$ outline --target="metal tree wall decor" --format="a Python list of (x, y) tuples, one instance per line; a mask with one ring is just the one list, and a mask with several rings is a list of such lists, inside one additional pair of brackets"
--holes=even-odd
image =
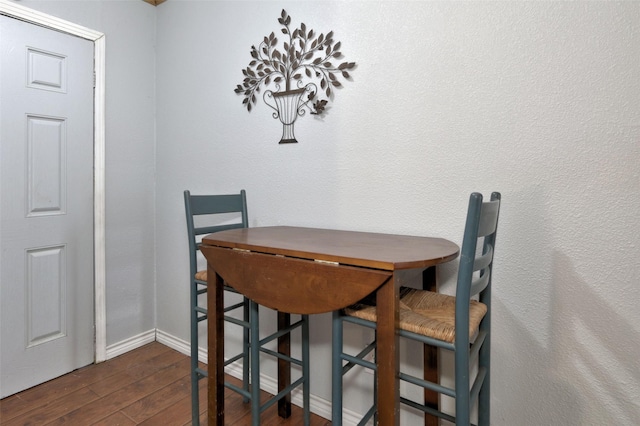
[[(276, 91), (264, 90), (263, 101), (274, 110), (273, 118), (280, 120), (283, 125), (283, 134), (279, 143), (297, 143), (294, 133), (294, 124), (297, 117), (305, 115), (307, 108), (311, 114), (321, 115), (325, 112), (325, 108), (332, 94), (332, 87), (341, 87), (340, 78), (350, 79), (349, 71), (355, 67), (355, 62), (334, 62), (344, 57), (340, 51), (341, 43), (333, 40), (333, 31), (318, 34), (303, 23), (292, 31), (290, 27), (291, 19), (283, 8), (278, 22), (284, 27), (280, 31), (289, 39), (282, 42), (282, 51), (278, 46), (278, 39), (273, 32), (262, 41), (257, 48), (252, 46), (250, 52), (252, 59), (247, 68), (242, 70), (244, 77), (243, 83), (236, 86), (235, 93), (244, 95), (243, 104), (250, 113), (257, 100), (256, 94), (260, 93), (260, 87), (274, 85)], [(318, 82), (320, 89), (327, 99), (321, 99), (318, 93)]]

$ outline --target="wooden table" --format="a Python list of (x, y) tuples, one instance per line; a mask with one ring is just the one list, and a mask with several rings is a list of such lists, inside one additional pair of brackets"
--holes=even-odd
[[(312, 314), (328, 312), (343, 308), (358, 301), (369, 294), (376, 292), (378, 316), (377, 333), (378, 347), (386, 349), (377, 352), (378, 378), (378, 416), (380, 425), (399, 425), (399, 347), (396, 326), (399, 320), (399, 287), (408, 282), (412, 282), (422, 274), (433, 282), (422, 284), (426, 287), (436, 285), (433, 266), (456, 258), (459, 250), (457, 245), (445, 239), (321, 229), (277, 226), (270, 227), (235, 229), (208, 235), (203, 240), (201, 249), (208, 262), (208, 362), (209, 380), (208, 420), (210, 425), (224, 425), (224, 369), (223, 280), (257, 303), (282, 312), (297, 314)], [(424, 356), (429, 359), (433, 354)]]

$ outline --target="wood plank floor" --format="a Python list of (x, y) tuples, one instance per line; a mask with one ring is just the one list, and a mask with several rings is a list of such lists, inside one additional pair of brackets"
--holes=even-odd
[[(191, 425), (189, 357), (158, 343), (151, 343), (100, 364), (88, 366), (33, 388), (0, 400), (0, 422), (1, 426), (48, 425), (68, 424), (73, 425), (129, 426), (134, 425)], [(225, 396), (226, 425), (242, 426), (251, 424), (250, 405), (243, 403), (240, 395), (227, 389)], [(265, 411), (261, 417), (261, 425), (302, 425), (302, 409), (296, 406), (292, 406), (292, 416), (287, 420), (277, 416), (277, 404)], [(200, 382), (201, 424), (206, 424), (206, 379)], [(312, 414), (311, 426), (330, 426), (330, 421)], [(263, 392), (264, 399), (269, 396)]]

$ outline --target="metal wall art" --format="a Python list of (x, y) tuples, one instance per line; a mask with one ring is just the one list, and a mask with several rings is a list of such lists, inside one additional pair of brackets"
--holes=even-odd
[[(332, 87), (340, 87), (339, 77), (350, 79), (349, 71), (355, 67), (355, 62), (334, 62), (344, 57), (340, 51), (341, 43), (333, 40), (333, 32), (316, 34), (313, 29), (308, 29), (304, 23), (292, 31), (290, 27), (291, 18), (283, 8), (278, 22), (282, 25), (281, 31), (285, 36), (281, 51), (278, 45), (278, 39), (273, 32), (262, 41), (257, 48), (252, 46), (250, 52), (252, 59), (247, 68), (242, 70), (244, 79), (241, 85), (237, 85), (235, 92), (244, 96), (243, 104), (250, 113), (257, 100), (256, 94), (260, 93), (261, 86), (265, 88), (273, 84), (276, 91), (264, 90), (263, 101), (275, 111), (273, 117), (280, 120), (283, 126), (283, 134), (279, 143), (297, 143), (294, 133), (294, 123), (298, 116), (305, 116), (307, 108), (311, 114), (322, 115), (332, 94)], [(321, 99), (318, 93), (318, 85), (323, 94), (328, 99)]]

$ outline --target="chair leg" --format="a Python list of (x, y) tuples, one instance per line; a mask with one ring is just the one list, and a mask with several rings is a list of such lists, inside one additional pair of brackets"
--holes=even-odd
[(259, 319), (258, 304), (250, 299), (249, 303), (250, 309), (250, 352), (251, 374), (251, 404), (252, 426), (259, 426), (260, 422), (260, 358)]
[(191, 343), (190, 347), (191, 357), (191, 394), (192, 424), (195, 426), (199, 426), (199, 376), (197, 371), (198, 365), (198, 321), (196, 308), (197, 304), (197, 287), (196, 283), (192, 281), (191, 286), (190, 302), (191, 306), (190, 313), (191, 317), (190, 324)]
[(470, 413), (471, 409), (470, 404), (470, 376), (469, 355), (468, 351), (460, 350), (455, 352), (454, 356), (455, 360), (455, 387), (456, 391), (455, 406), (455, 414), (456, 426), (463, 425), (470, 425)]
[(309, 337), (309, 319), (308, 315), (303, 315), (302, 334), (301, 344), (302, 348), (302, 373), (304, 378), (303, 387), (303, 403), (304, 425), (309, 426), (310, 424), (310, 360)]
[(478, 426), (490, 426), (490, 345), (490, 334), (489, 334), (479, 352), (479, 368), (485, 367), (486, 371), (486, 375), (478, 396)]
[[(250, 329), (244, 326), (243, 331), (243, 388), (246, 392), (250, 392)], [(250, 317), (249, 299), (243, 296), (243, 320), (247, 323), (249, 323)], [(245, 396), (242, 401), (245, 403), (249, 402), (250, 398)]]
[(478, 426), (490, 426), (490, 406), (489, 397), (490, 393), (489, 390), (490, 386), (489, 379), (489, 372), (487, 372), (487, 376), (478, 397)]
[(334, 311), (332, 315), (332, 426), (341, 426), (342, 424), (342, 365), (343, 339), (343, 329), (342, 320), (338, 311)]

